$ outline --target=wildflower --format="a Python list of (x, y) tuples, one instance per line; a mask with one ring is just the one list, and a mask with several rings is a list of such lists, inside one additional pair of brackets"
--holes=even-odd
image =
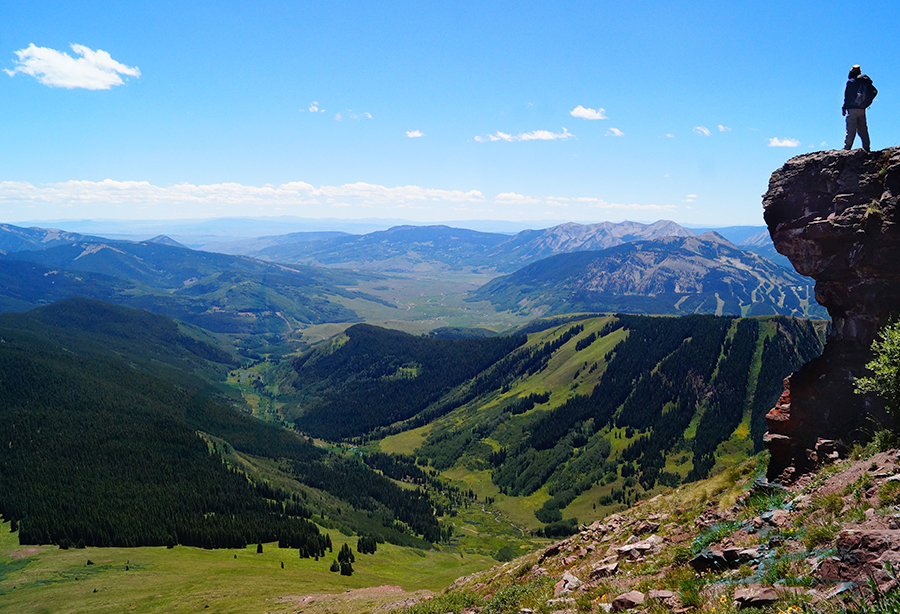
[(727, 602), (727, 598), (724, 594), (720, 596), (720, 601), (722, 604), (726, 604)]

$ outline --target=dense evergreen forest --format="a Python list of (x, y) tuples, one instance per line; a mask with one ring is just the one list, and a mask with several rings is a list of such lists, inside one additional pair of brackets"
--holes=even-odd
[[(180, 331), (177, 325), (165, 317), (89, 300), (73, 299), (31, 312), (0, 317), (0, 515), (15, 522), (22, 543), (57, 543), (64, 546), (192, 545), (202, 547), (241, 547), (249, 543), (276, 541), (300, 550), (302, 556), (322, 556), (329, 540), (308, 518), (345, 531), (361, 530), (382, 540), (420, 547), (443, 536), (436, 517), (431, 494), (403, 489), (359, 460), (319, 449), (292, 431), (263, 422), (235, 410), (200, 373), (211, 375), (233, 366), (228, 352)], [(226, 440), (230, 450), (280, 460), (286, 475), (304, 484), (307, 490), (288, 492), (259, 480), (253, 481), (224, 462), (223, 448), (200, 437), (198, 431)], [(326, 494), (308, 500), (310, 487)]]
[(366, 324), (358, 324), (347, 329), (338, 347), (316, 348), (294, 361), (296, 394), (302, 413), (293, 418), (297, 429), (315, 436), (335, 440), (364, 435), (374, 429), (407, 419), (419, 413), (454, 387), (473, 377), (526, 341), (525, 336), (451, 339), (419, 337)]

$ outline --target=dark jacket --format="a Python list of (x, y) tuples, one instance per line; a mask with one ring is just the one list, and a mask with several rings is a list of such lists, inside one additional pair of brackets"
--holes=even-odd
[(872, 85), (872, 81), (866, 74), (861, 74), (853, 78), (849, 79), (846, 84), (844, 100), (843, 110), (852, 109), (867, 108), (871, 103), (878, 91), (872, 86), (873, 93), (871, 97), (867, 96), (868, 87)]

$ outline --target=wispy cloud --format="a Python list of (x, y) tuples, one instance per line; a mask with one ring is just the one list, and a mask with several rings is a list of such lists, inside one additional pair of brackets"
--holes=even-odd
[(536, 204), (543, 203), (545, 200), (538, 198), (519, 194), (512, 192), (500, 193), (494, 199), (495, 202), (505, 204)]
[(324, 109), (320, 109), (319, 107), (319, 103), (315, 101), (309, 104), (311, 105), (308, 107), (308, 111), (312, 113), (321, 112), (319, 113), (324, 113), (325, 111)]
[(34, 185), (27, 182), (0, 182), (0, 206), (40, 209), (44, 211), (80, 215), (80, 210), (101, 211), (117, 216), (127, 211), (126, 216), (166, 213), (166, 217), (178, 218), (232, 215), (310, 214), (332, 208), (348, 211), (355, 208), (390, 216), (398, 210), (419, 210), (477, 212), (514, 211), (518, 214), (541, 207), (567, 207), (577, 215), (579, 207), (589, 216), (591, 210), (627, 211), (669, 213), (677, 208), (671, 205), (613, 203), (597, 197), (536, 196), (507, 191), (488, 199), (480, 190), (449, 190), (410, 185), (392, 187), (362, 182), (316, 186), (300, 180), (276, 185), (251, 186), (234, 183), (199, 185), (185, 183), (168, 186), (158, 186), (146, 181), (119, 181), (108, 179), (103, 181), (72, 181)]
[(606, 135), (609, 136), (621, 137), (625, 134), (620, 130), (616, 128), (611, 128), (607, 131)]
[(692, 130), (696, 133), (707, 137), (711, 136), (711, 133), (709, 129), (703, 126), (697, 126)]
[(110, 204), (218, 204), (225, 205), (245, 203), (250, 204), (332, 204), (338, 201), (354, 200), (358, 203), (381, 204), (413, 201), (480, 202), (486, 199), (480, 191), (441, 190), (409, 185), (389, 187), (361, 182), (336, 186), (321, 186), (317, 188), (307, 182), (290, 182), (279, 185), (249, 186), (236, 183), (197, 185), (184, 183), (171, 186), (157, 186), (145, 181), (119, 181), (107, 179), (103, 181), (73, 181), (45, 184), (39, 187), (26, 182), (0, 182), (0, 203), (64, 204), (68, 203), (89, 204), (99, 203)]
[(355, 113), (351, 111), (348, 111), (348, 116), (352, 119), (359, 120), (365, 118), (372, 119), (372, 115), (370, 113), (366, 112), (359, 114)]
[(796, 139), (789, 138), (781, 139), (773, 137), (769, 139), (768, 146), (771, 147), (795, 147), (799, 146), (800, 142)]
[(605, 109), (601, 108), (596, 109), (586, 108), (581, 105), (579, 105), (569, 113), (574, 117), (589, 120), (597, 120), (608, 119), (605, 113)]
[(688, 194), (685, 199), (681, 201), (687, 203), (694, 202), (698, 195), (694, 194)]
[(474, 141), (481, 142), (493, 142), (502, 141), (511, 142), (541, 140), (567, 140), (570, 138), (575, 138), (564, 126), (561, 133), (555, 133), (545, 130), (535, 130), (531, 132), (514, 135), (509, 134), (498, 131), (494, 134), (483, 136), (476, 136)]
[(57, 87), (71, 89), (79, 88), (91, 90), (109, 89), (113, 86), (124, 84), (120, 75), (140, 77), (141, 73), (138, 67), (130, 67), (113, 60), (108, 52), (101, 50), (93, 50), (80, 44), (72, 44), (71, 48), (78, 57), (74, 58), (66, 53), (51, 49), (30, 44), (28, 48), (19, 50), (14, 52), (17, 57), (15, 69), (3, 69), (11, 77), (18, 73), (26, 74), (34, 77), (41, 83), (50, 87)]
[(419, 130), (414, 130), (412, 131), (406, 131), (406, 136), (410, 138), (420, 138), (425, 136), (426, 135)]
[(338, 112), (334, 117), (335, 120), (340, 122), (341, 120), (342, 122), (342, 116), (340, 112)]
[(675, 135), (671, 133), (667, 133), (665, 136), (668, 138), (675, 138)]
[(552, 200), (564, 203), (568, 201), (592, 208), (615, 210), (651, 211), (664, 212), (671, 212), (677, 208), (673, 205), (662, 205), (633, 203), (629, 204), (621, 203), (611, 203), (599, 198), (593, 197), (582, 197), (572, 198), (556, 197)]
[(719, 132), (730, 132), (731, 130), (731, 128), (723, 125), (719, 123), (718, 128)]

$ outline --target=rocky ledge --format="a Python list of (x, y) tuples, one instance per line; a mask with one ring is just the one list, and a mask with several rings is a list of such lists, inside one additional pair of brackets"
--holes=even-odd
[[(870, 346), (878, 331), (900, 304), (900, 147), (869, 153), (862, 150), (814, 152), (793, 158), (773, 174), (763, 201), (767, 225), (777, 251), (789, 258), (798, 272), (816, 280), (815, 297), (832, 317), (832, 330), (823, 354), (785, 379), (785, 392), (777, 406), (767, 415), (768, 430), (766, 440), (772, 456), (767, 477), (788, 483), (823, 460), (820, 439), (834, 440), (838, 448), (862, 433), (861, 429), (875, 430), (879, 425), (888, 426), (888, 418), (877, 399), (853, 394), (855, 378), (865, 373), (865, 364), (871, 359)], [(835, 447), (829, 444), (827, 454)]]

